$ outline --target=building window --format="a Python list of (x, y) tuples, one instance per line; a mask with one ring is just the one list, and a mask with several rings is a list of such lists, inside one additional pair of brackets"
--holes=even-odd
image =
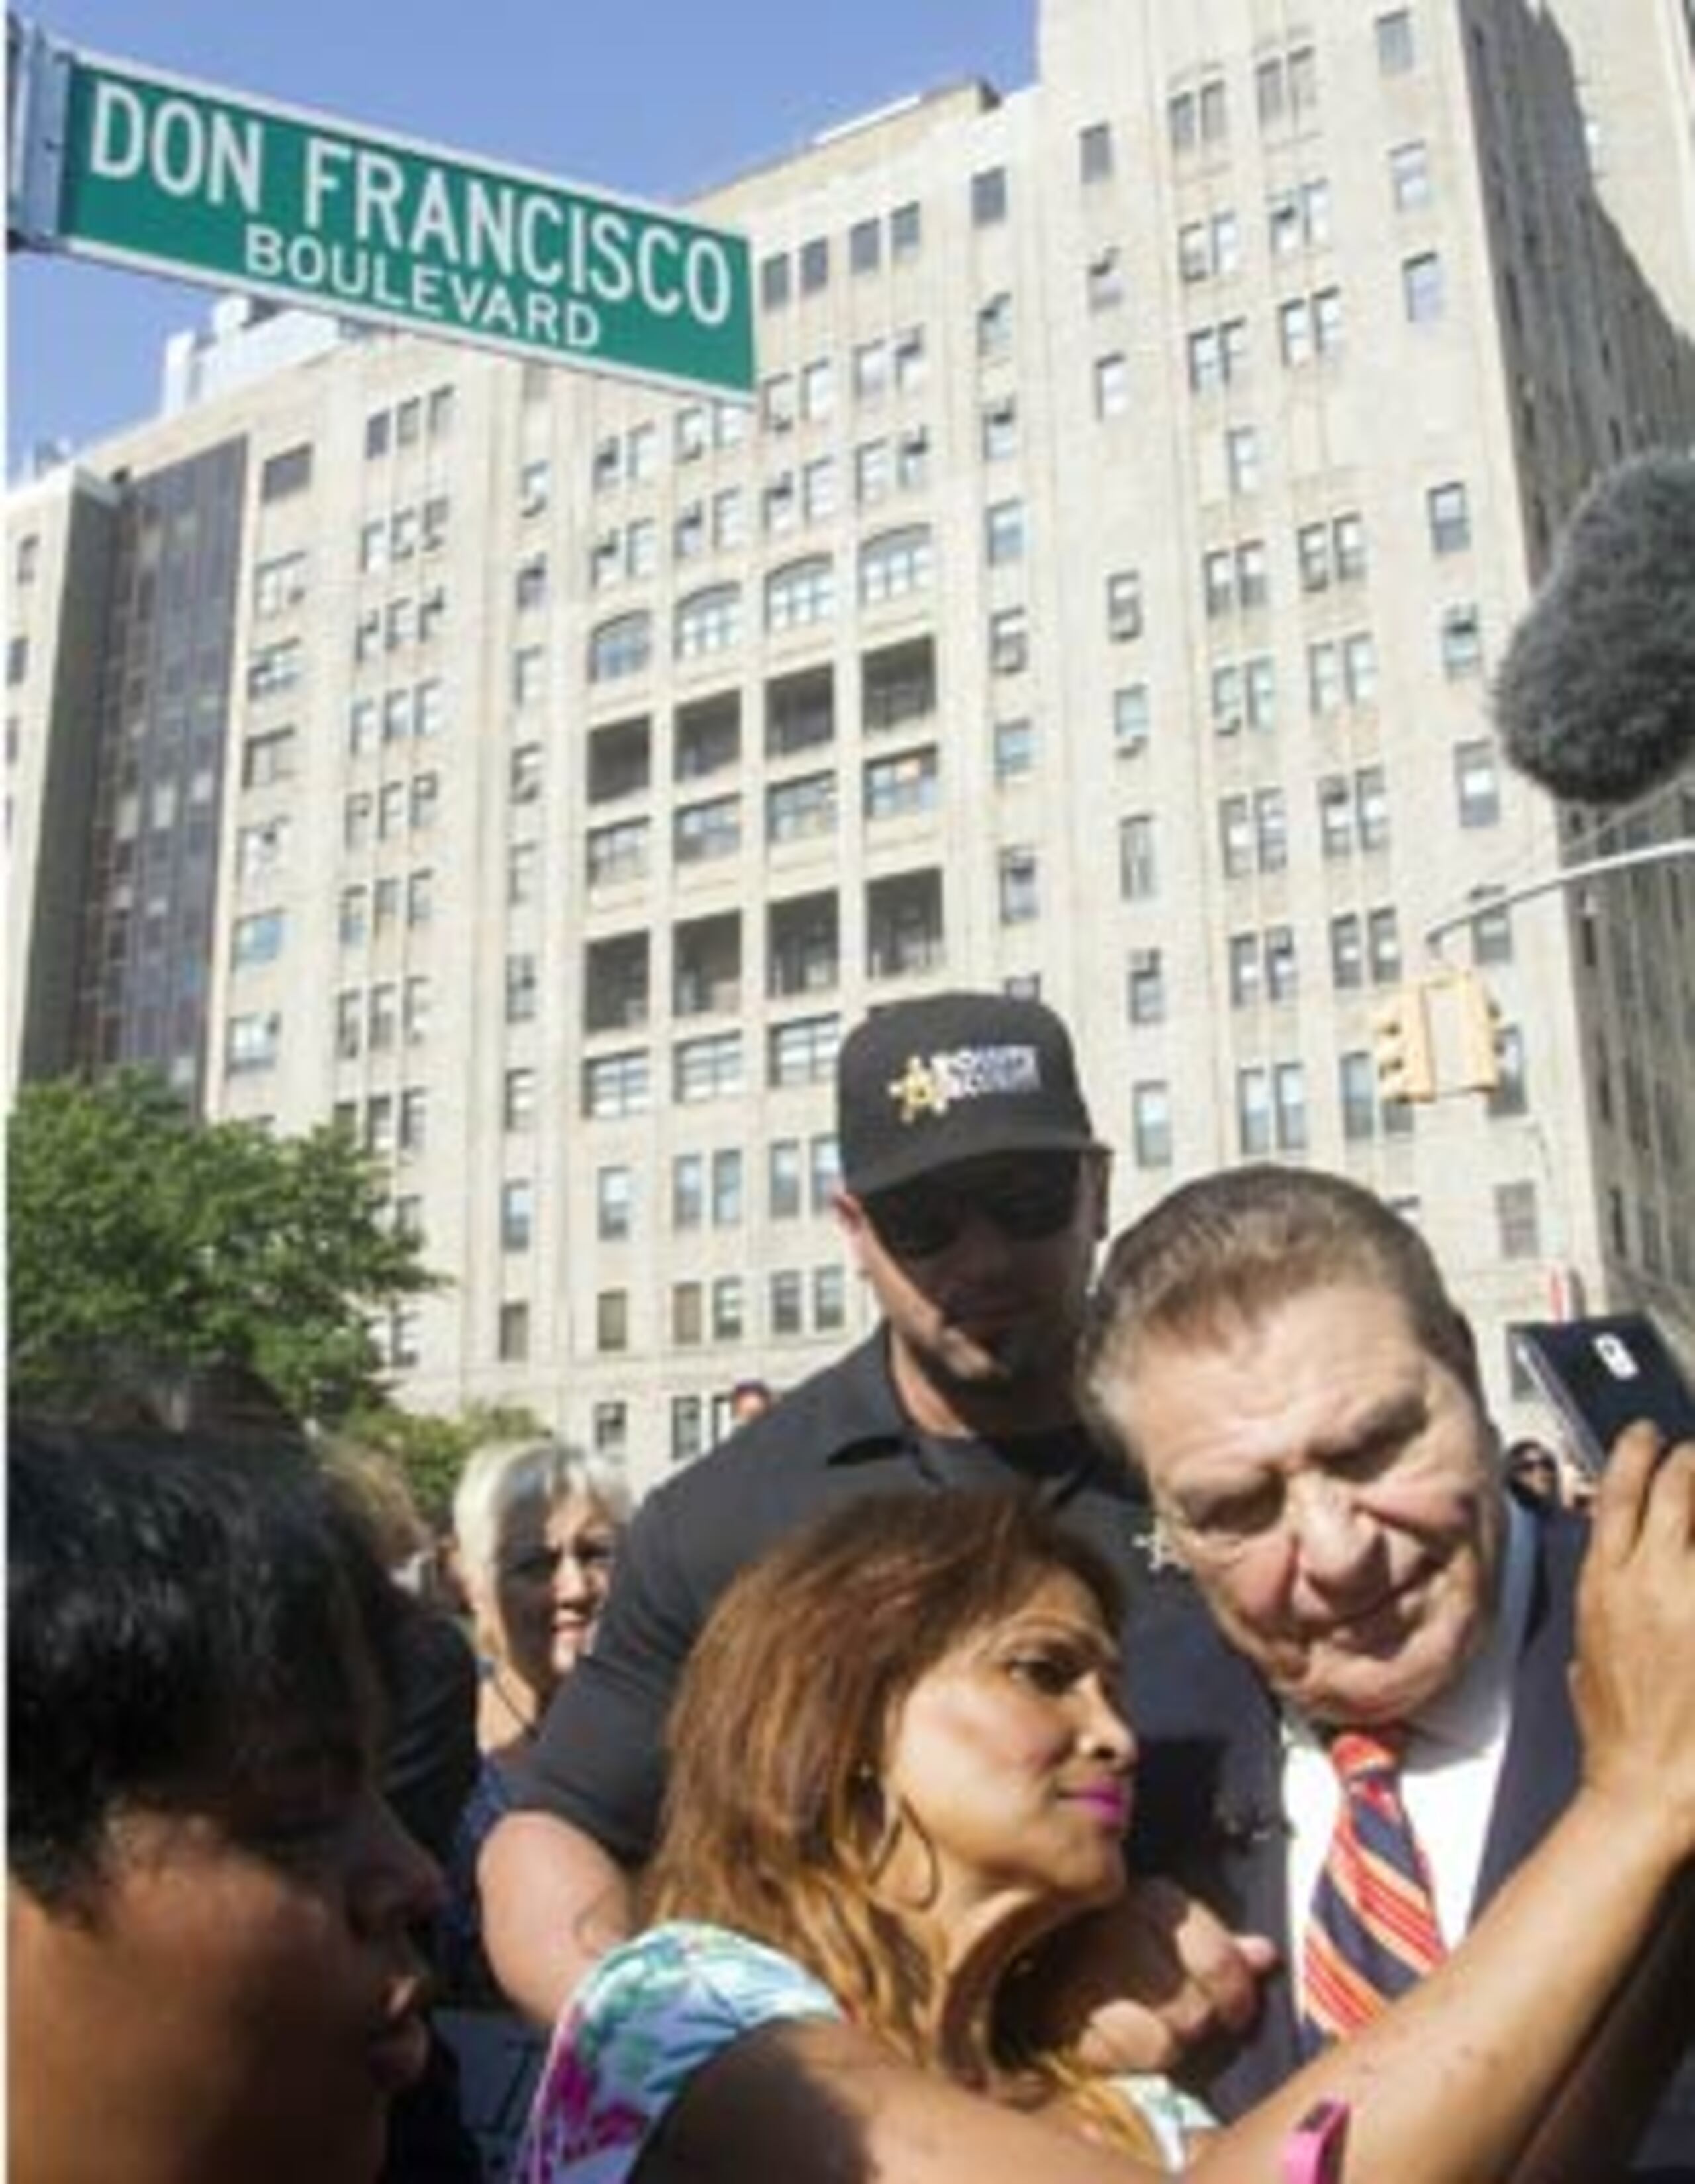
[(823, 1214), (832, 1209), (842, 1184), (838, 1144), (832, 1133), (812, 1136), (809, 1146), (809, 1206), (814, 1214)]
[(1125, 300), (1125, 281), (1121, 254), (1117, 246), (1108, 245), (1095, 254), (1089, 260), (1086, 272), (1086, 293), (1090, 312), (1098, 314), (1114, 309)]
[(977, 355), (986, 362), (1009, 354), (1012, 343), (1013, 321), (1013, 299), (1009, 292), (999, 292), (978, 306), (975, 324)]
[(514, 749), (510, 755), (508, 771), (508, 792), (510, 802), (516, 805), (535, 802), (540, 798), (542, 786), (543, 753), (540, 744), (524, 744)]
[(1162, 950), (1156, 947), (1132, 950), (1129, 961), (1126, 992), (1128, 1017), (1131, 1023), (1143, 1026), (1163, 1022), (1166, 1015), (1166, 994)]
[(829, 268), (829, 244), (826, 237), (814, 237), (804, 242), (799, 253), (800, 292), (803, 295), (817, 293), (827, 286)]
[(650, 1106), (649, 1063), (646, 1051), (638, 1050), (591, 1059), (584, 1065), (584, 1114), (597, 1118), (613, 1118), (645, 1113)]
[(1103, 121), (1083, 126), (1078, 133), (1079, 180), (1085, 186), (1109, 180), (1113, 171), (1114, 159), (1113, 137), (1110, 125)]
[(997, 783), (1003, 786), (1032, 774), (1035, 765), (1035, 744), (1033, 724), (1027, 716), (995, 722), (992, 733), (994, 768)]
[(1158, 882), (1154, 822), (1152, 814), (1140, 813), (1125, 816), (1120, 822), (1120, 867), (1121, 898), (1128, 901), (1153, 900), (1158, 894)]
[(512, 1179), (503, 1183), (501, 1192), (500, 1241), (504, 1252), (523, 1252), (530, 1250), (533, 1238), (534, 1204), (533, 1185), (528, 1179)]
[(859, 586), (860, 604), (869, 605), (927, 586), (931, 576), (931, 547), (930, 530), (924, 526), (915, 526), (884, 534), (866, 543), (859, 551)]
[(670, 1330), (672, 1344), (681, 1348), (698, 1346), (703, 1336), (703, 1297), (701, 1282), (691, 1279), (673, 1283), (670, 1295)]
[(733, 646), (740, 638), (741, 599), (740, 586), (725, 583), (697, 592), (679, 602), (675, 610), (674, 651), (675, 659), (682, 661)]
[(1228, 429), (1223, 437), (1227, 486), (1233, 498), (1257, 493), (1259, 482), (1259, 443), (1256, 429), (1249, 425)]
[(743, 1284), (740, 1276), (724, 1276), (714, 1279), (712, 1287), (712, 1334), (714, 1342), (741, 1340), (744, 1327)]
[(909, 202), (894, 207), (889, 218), (889, 242), (891, 257), (897, 264), (916, 256), (921, 245), (921, 208), (916, 202)]
[(987, 630), (990, 671), (1000, 675), (1019, 672), (1026, 666), (1028, 656), (1028, 629), (1026, 609), (1019, 605), (999, 610), (991, 614)]
[(990, 566), (1000, 566), (1022, 559), (1025, 549), (1024, 506), (1020, 500), (1009, 500), (991, 504), (984, 514), (985, 557)]
[(836, 783), (834, 775), (825, 772), (772, 785), (767, 791), (766, 838), (772, 844), (834, 833), (836, 823)]
[(813, 1323), (814, 1333), (839, 1333), (846, 1325), (846, 1285), (844, 1271), (839, 1265), (814, 1268), (812, 1278)]
[(531, 1067), (510, 1068), (504, 1076), (503, 1091), (503, 1128), (509, 1133), (526, 1132), (534, 1127), (536, 1111), (536, 1072)]
[(596, 1179), (596, 1218), (597, 1239), (608, 1242), (628, 1240), (633, 1227), (633, 1198), (631, 1170), (625, 1165), (611, 1165), (597, 1169)]
[(1231, 1007), (1241, 1008), (1258, 1004), (1260, 998), (1262, 961), (1260, 936), (1256, 933), (1230, 936), (1227, 949), (1228, 979)]
[(282, 1020), (279, 1011), (239, 1014), (229, 1019), (226, 1035), (226, 1068), (231, 1075), (267, 1071), (275, 1067), (279, 1056)]
[(1000, 923), (1006, 926), (1031, 922), (1040, 916), (1038, 859), (1034, 848), (1016, 845), (1001, 850), (998, 861), (998, 891)]
[(651, 662), (653, 645), (653, 617), (647, 610), (642, 610), (600, 625), (591, 635), (588, 666), (590, 682), (597, 682), (625, 677), (644, 671)]
[(1439, 556), (1464, 551), (1470, 544), (1470, 531), (1467, 488), (1463, 482), (1449, 481), (1430, 488), (1425, 499), (1431, 551)]
[(1240, 265), (1240, 226), (1235, 211), (1226, 209), (1183, 225), (1178, 234), (1178, 266), (1181, 280), (1190, 285), (1235, 274)]
[(716, 1099), (739, 1096), (743, 1088), (742, 1038), (739, 1033), (731, 1032), (679, 1042), (674, 1051), (673, 1097), (680, 1104), (691, 1104)]
[(1113, 353), (1096, 359), (1093, 369), (1093, 390), (1096, 416), (1104, 421), (1124, 413), (1129, 406), (1130, 387), (1127, 360), (1122, 353)]
[(1415, 46), (1411, 8), (1400, 8), (1377, 15), (1375, 25), (1375, 48), (1380, 73), (1387, 76), (1402, 75), (1412, 70), (1415, 63)]
[(1444, 674), (1448, 680), (1459, 680), (1480, 672), (1482, 663), (1482, 644), (1480, 613), (1474, 604), (1454, 604), (1443, 611), (1441, 626), (1441, 655)]
[(1299, 251), (1323, 247), (1330, 240), (1330, 196), (1328, 181), (1317, 177), (1275, 192), (1267, 202), (1268, 245), (1274, 258), (1286, 257)]
[(1491, 742), (1475, 740), (1461, 743), (1455, 748), (1453, 758), (1457, 811), (1460, 827), (1467, 829), (1494, 827), (1500, 820), (1499, 777), (1494, 746)]
[(767, 629), (772, 632), (812, 624), (830, 617), (835, 608), (835, 566), (829, 555), (814, 555), (784, 566), (769, 574), (765, 584), (765, 618)]
[(938, 771), (936, 749), (933, 745), (865, 764), (863, 780), (864, 809), (867, 820), (873, 822), (920, 814), (935, 810), (938, 799)]
[(593, 889), (643, 877), (647, 870), (648, 821), (634, 820), (591, 830), (586, 838), (586, 871), (589, 885)]
[(1499, 1256), (1508, 1260), (1534, 1260), (1541, 1256), (1540, 1228), (1537, 1191), (1534, 1181), (1520, 1180), (1496, 1185), (1494, 1192), (1496, 1222)]
[(1131, 1154), (1135, 1166), (1141, 1170), (1164, 1170), (1172, 1166), (1173, 1144), (1169, 1086), (1163, 1080), (1143, 1080), (1131, 1087)]
[(1503, 1025), (1497, 1031), (1497, 1049), (1499, 1072), (1498, 1084), (1487, 1098), (1487, 1113), (1493, 1118), (1524, 1114), (1529, 1106), (1523, 1034), (1516, 1026)]
[(712, 1218), (714, 1228), (727, 1228), (740, 1227), (743, 1217), (743, 1157), (740, 1149), (730, 1148), (714, 1151), (711, 1166)]
[(1392, 148), (1388, 156), (1392, 203), (1398, 212), (1422, 208), (1431, 201), (1431, 189), (1428, 148), (1425, 141), (1418, 138)]
[(773, 1220), (797, 1218), (802, 1212), (801, 1145), (797, 1139), (774, 1140), (768, 1148), (767, 1176), (767, 1201), (769, 1216)]
[(768, 1310), (770, 1332), (773, 1336), (797, 1335), (803, 1332), (803, 1293), (801, 1276), (797, 1271), (781, 1271), (770, 1275), (768, 1289)]
[(1428, 323), (1441, 318), (1444, 306), (1442, 261), (1437, 253), (1425, 253), (1404, 260), (1402, 268), (1404, 309), (1408, 321), (1416, 324)]
[(849, 271), (855, 276), (878, 270), (881, 259), (881, 226), (876, 218), (869, 218), (855, 222), (848, 231)]
[(682, 866), (733, 855), (739, 850), (741, 839), (740, 799), (732, 795), (680, 808), (673, 816), (673, 854), (675, 863)]
[(282, 951), (286, 931), (286, 914), (280, 909), (255, 913), (236, 920), (232, 931), (231, 961), (236, 968), (253, 967), (275, 961)]
[(596, 1347), (602, 1353), (620, 1352), (627, 1349), (629, 1340), (628, 1292), (620, 1288), (599, 1291), (596, 1301)]
[(312, 476), (313, 453), (310, 444), (303, 444), (268, 458), (261, 468), (260, 499), (268, 504), (289, 497), (309, 487)]
[(980, 228), (1001, 223), (1006, 219), (1008, 209), (1008, 185), (1005, 168), (998, 167), (980, 170), (972, 176), (970, 188), (971, 218), (974, 226)]
[(981, 415), (981, 453), (985, 462), (1008, 459), (1016, 452), (1018, 443), (1016, 398), (1008, 395), (985, 404)]
[(768, 1082), (774, 1089), (829, 1082), (833, 1074), (836, 1055), (840, 1041), (840, 1019), (834, 1015), (803, 1019), (772, 1028), (768, 1035)]
[(1119, 687), (1113, 694), (1113, 730), (1114, 751), (1120, 756), (1139, 755), (1147, 748), (1151, 724), (1151, 707), (1148, 684), (1142, 682)]
[(1131, 641), (1139, 638), (1143, 631), (1142, 597), (1139, 571), (1122, 570), (1110, 572), (1106, 578), (1106, 614), (1108, 638), (1114, 643)]
[(297, 744), (296, 730), (291, 727), (250, 736), (243, 744), (242, 778), (243, 788), (251, 789), (273, 786), (294, 777)]
[(1375, 1136), (1379, 1106), (1375, 1057), (1364, 1050), (1353, 1050), (1338, 1057), (1338, 1092), (1343, 1139), (1348, 1143), (1367, 1142)]

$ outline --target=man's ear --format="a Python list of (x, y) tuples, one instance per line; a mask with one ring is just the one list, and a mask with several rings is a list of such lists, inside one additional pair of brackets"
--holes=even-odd
[(862, 1205), (849, 1192), (837, 1190), (831, 1201), (831, 1212), (853, 1259), (857, 1272), (863, 1275), (867, 1272), (864, 1256), (865, 1241), (869, 1223)]

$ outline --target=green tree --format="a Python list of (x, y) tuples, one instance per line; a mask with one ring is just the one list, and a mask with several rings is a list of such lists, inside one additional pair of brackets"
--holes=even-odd
[(197, 1123), (158, 1076), (127, 1069), (90, 1084), (64, 1078), (25, 1088), (9, 1127), (7, 1187), (11, 1396), (21, 1404), (65, 1404), (98, 1390), (104, 1364), (117, 1354), (186, 1368), (225, 1360), (258, 1371), (303, 1419), (336, 1420), (357, 1402), (377, 1403), (384, 1392), (370, 1317), (404, 1296), (440, 1285), (421, 1263), (417, 1240), (395, 1233), (385, 1217), (383, 1172), (342, 1130), (325, 1127), (289, 1139), (245, 1123)]
[(357, 1407), (342, 1422), (342, 1433), (352, 1442), (383, 1451), (400, 1462), (419, 1509), (435, 1530), (445, 1532), (450, 1525), (453, 1495), (469, 1455), (486, 1441), (546, 1438), (549, 1429), (526, 1407), (476, 1402), (454, 1416), (412, 1412), (389, 1402)]

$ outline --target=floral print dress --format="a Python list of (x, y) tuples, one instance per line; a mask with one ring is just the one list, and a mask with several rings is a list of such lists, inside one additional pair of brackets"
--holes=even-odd
[[(745, 2034), (768, 2022), (843, 2018), (846, 2014), (827, 1988), (790, 1958), (728, 1930), (699, 1923), (675, 1922), (653, 1929), (609, 1953), (587, 1976), (555, 2032), (539, 2083), (514, 2175), (520, 2184), (626, 2184), (648, 2140), (692, 2074)], [(1187, 2136), (1210, 2126), (1211, 2118), (1162, 2079), (1120, 2080), (1125, 2092), (1153, 2127), (1171, 2169), (1181, 2166)]]

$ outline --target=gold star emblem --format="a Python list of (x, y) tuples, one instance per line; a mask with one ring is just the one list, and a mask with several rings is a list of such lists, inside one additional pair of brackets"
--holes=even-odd
[(943, 1113), (949, 1104), (940, 1076), (932, 1067), (916, 1056), (910, 1056), (902, 1076), (890, 1082), (887, 1089), (900, 1106), (902, 1123), (909, 1125), (925, 1113)]

